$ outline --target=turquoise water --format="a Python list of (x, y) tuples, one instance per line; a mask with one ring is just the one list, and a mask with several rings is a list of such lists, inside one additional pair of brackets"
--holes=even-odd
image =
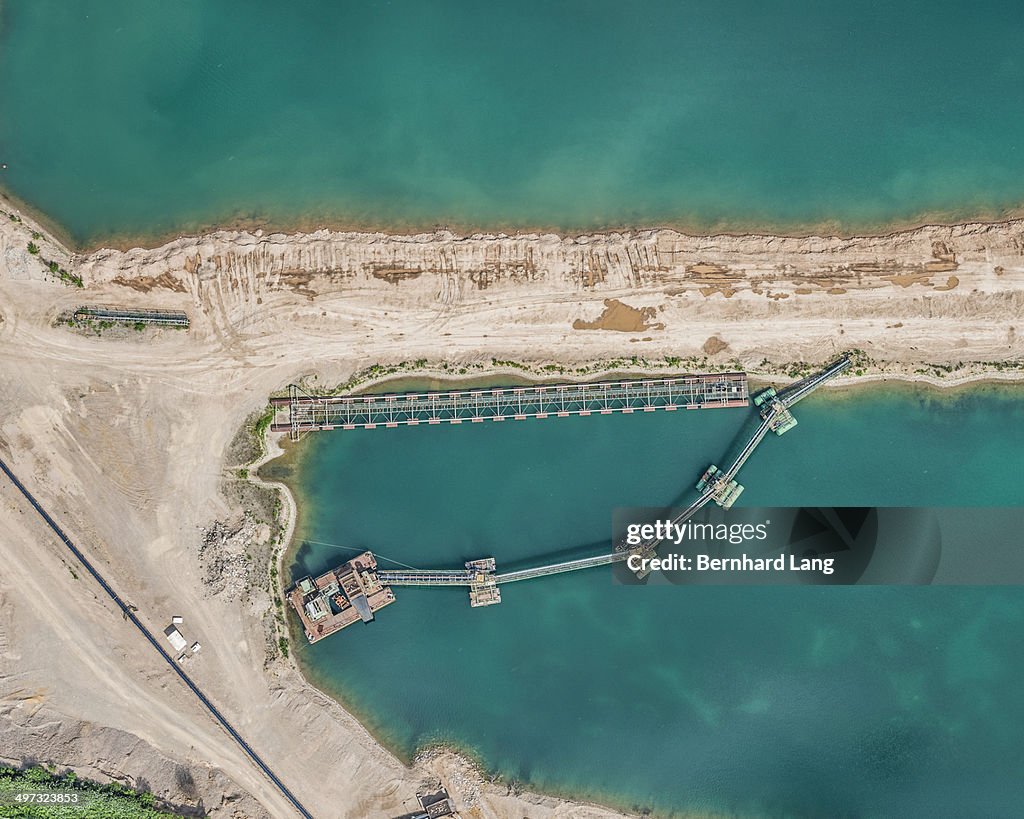
[(328, 0), (226, 2), (219, 0), (5, 0), (0, 5), (0, 119), (0, 186), (52, 217), (80, 243), (194, 230), (211, 223), (266, 220), (284, 226), (330, 221), (358, 225), (594, 228), (611, 224), (677, 223), (693, 228), (752, 226), (788, 228), (831, 222), (845, 229), (867, 228), (929, 214), (952, 218), (995, 213), (1024, 202), (1024, 15), (1018, 2), (830, 0), (766, 3), (756, 0), (479, 3), (472, 0), (339, 3)]
[[(1024, 700), (1020, 696), (1024, 588), (1016, 587), (631, 587), (615, 585), (605, 569), (506, 586), (501, 606), (471, 611), (464, 590), (402, 588), (374, 623), (298, 649), (313, 679), (357, 712), (379, 736), (403, 755), (433, 741), (452, 742), (477, 754), (488, 769), (538, 788), (666, 813), (707, 810), (762, 816), (1012, 816), (1024, 800)], [(615, 506), (671, 504), (744, 425), (745, 410), (718, 410), (322, 434), (303, 443), (301, 474), (305, 538), (293, 572), (317, 572), (342, 561), (348, 552), (322, 544), (360, 547), (420, 567), (448, 566), (490, 554), (504, 567), (545, 554), (597, 548), (609, 538)], [(1020, 389), (982, 388), (947, 395), (907, 388), (815, 395), (798, 406), (799, 427), (781, 439), (770, 437), (743, 470), (744, 505), (1024, 506), (1024, 395)], [(984, 559), (984, 542), (958, 543)]]

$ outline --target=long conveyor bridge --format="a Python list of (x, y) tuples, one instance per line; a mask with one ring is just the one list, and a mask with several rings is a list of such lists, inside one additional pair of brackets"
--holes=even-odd
[(308, 432), (324, 430), (385, 429), (403, 426), (450, 424), (623, 413), (703, 409), (749, 406), (747, 375), (741, 372), (722, 373), (633, 380), (553, 384), (461, 390), (338, 396), (315, 396), (306, 394), (296, 385), (290, 385), (288, 397), (277, 397), (270, 400), (274, 411), (271, 427), (273, 431), (287, 432), (296, 440)]

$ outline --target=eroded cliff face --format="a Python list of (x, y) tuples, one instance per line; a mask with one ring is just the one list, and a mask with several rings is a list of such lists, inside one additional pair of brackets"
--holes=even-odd
[(100, 251), (76, 259), (77, 270), (93, 281), (117, 281), (141, 290), (158, 287), (198, 290), (213, 281), (229, 283), (234, 289), (259, 296), (265, 290), (288, 289), (306, 296), (354, 285), (426, 286), (442, 295), (438, 285), (450, 280), (461, 294), (485, 298), (507, 288), (530, 286), (545, 292), (681, 290), (730, 298), (746, 292), (773, 300), (823, 293), (839, 295), (854, 289), (892, 286), (941, 292), (982, 284), (984, 290), (1005, 290), (1018, 285), (1024, 266), (1024, 222), (924, 228), (888, 236), (850, 239), (741, 236), (692, 237), (666, 230), (565, 237), (550, 234), (457, 236), (447, 232), (409, 236), (321, 231), (309, 234), (263, 236), (244, 232), (223, 232), (178, 240), (152, 250)]
[[(668, 229), (575, 236), (549, 234), (460, 236), (444, 231), (413, 236), (324, 231), (302, 234), (225, 231), (179, 239), (153, 249), (107, 250), (67, 258), (68, 269), (83, 278), (87, 288), (78, 298), (188, 309), (197, 333), (279, 333), (283, 322), (308, 322), (319, 333), (328, 325), (367, 340), (375, 333), (497, 338), (509, 324), (532, 330), (540, 357), (557, 358), (553, 344), (572, 357), (623, 353), (624, 336), (634, 345), (631, 355), (704, 354), (703, 344), (717, 333), (728, 346), (725, 354), (779, 360), (805, 355), (819, 338), (834, 348), (856, 346), (893, 360), (1013, 361), (1023, 355), (1016, 319), (1024, 312), (1024, 221), (929, 227), (877, 237), (688, 236)], [(7, 276), (29, 278), (40, 257), (26, 259), (5, 225)], [(775, 333), (805, 340), (794, 354)], [(751, 331), (761, 332), (764, 344), (740, 339)], [(505, 349), (494, 343), (479, 345), (500, 353)], [(611, 330), (618, 339), (596, 341)], [(60, 247), (40, 255), (60, 256)], [(944, 339), (941, 323), (951, 323)]]

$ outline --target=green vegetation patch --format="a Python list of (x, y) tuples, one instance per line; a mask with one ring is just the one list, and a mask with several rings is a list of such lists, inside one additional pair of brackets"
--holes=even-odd
[(33, 767), (21, 770), (0, 766), (0, 817), (29, 817), (43, 819), (154, 819), (179, 815), (157, 809), (155, 795), (147, 792), (138, 792), (117, 783), (102, 784), (80, 779), (73, 773), (59, 775), (40, 767)]
[(40, 247), (33, 242), (28, 242), (28, 252), (39, 257), (49, 273), (65, 284), (83, 289), (84, 283), (80, 275), (70, 273), (57, 262), (52, 260), (46, 259), (40, 256)]

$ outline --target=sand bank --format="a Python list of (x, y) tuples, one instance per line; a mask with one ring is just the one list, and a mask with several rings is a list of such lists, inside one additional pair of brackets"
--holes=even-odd
[[(775, 377), (849, 349), (863, 350), (860, 379), (906, 377), (945, 383), (972, 378), (1018, 378), (1024, 350), (1024, 222), (938, 227), (867, 239), (684, 236), (670, 230), (574, 237), (429, 234), (401, 236), (331, 232), (297, 235), (226, 232), (176, 240), (158, 248), (73, 254), (36, 225), (0, 214), (0, 452), (156, 632), (181, 613), (187, 637), (204, 645), (187, 670), (316, 816), (395, 816), (412, 809), (417, 788), (443, 779), (470, 816), (605, 816), (613, 813), (484, 783), (465, 762), (444, 753), (407, 768), (379, 746), (342, 708), (308, 685), (266, 636), (276, 610), (252, 545), (250, 586), (238, 595), (215, 592), (205, 584), (200, 548), (212, 524), (266, 539), (270, 523), (241, 508), (236, 461), (228, 447), (244, 420), (291, 380), (329, 388), (376, 364), (372, 378), (432, 372), (442, 377), (596, 375), (601, 369), (666, 371), (740, 366)], [(102, 599), (8, 488), (0, 487), (0, 547), (7, 569), (0, 576), (0, 724), (9, 756), (41, 754), (98, 776), (149, 778), (178, 803), (189, 799), (172, 777), (158, 777), (125, 748), (144, 747), (201, 774), (219, 794), (247, 793), (275, 816), (290, 816), (288, 806)], [(53, 325), (58, 314), (84, 303), (187, 310), (192, 328), (93, 337)], [(40, 743), (40, 724), (97, 727), (120, 739), (62, 761), (60, 745)], [(83, 280), (83, 288), (66, 285), (47, 270), (50, 261)], [(218, 804), (212, 815), (232, 816), (230, 802)]]

